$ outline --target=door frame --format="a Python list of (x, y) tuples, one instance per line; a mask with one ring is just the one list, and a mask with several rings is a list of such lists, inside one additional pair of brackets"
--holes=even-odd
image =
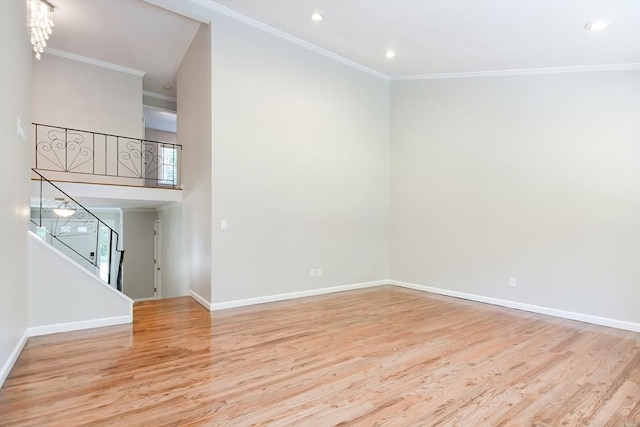
[(154, 222), (154, 288), (154, 299), (161, 299), (162, 273), (161, 243), (162, 239), (161, 236), (162, 224), (161, 220), (156, 219)]

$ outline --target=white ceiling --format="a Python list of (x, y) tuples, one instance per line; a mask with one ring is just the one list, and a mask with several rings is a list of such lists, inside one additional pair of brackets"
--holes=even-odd
[[(78, 55), (145, 72), (143, 83), (144, 90), (170, 96), (176, 96), (175, 75), (178, 67), (199, 26), (198, 22), (157, 7), (139, 0), (49, 0), (55, 7), (53, 15), (55, 26), (48, 45), (52, 48)], [(174, 88), (168, 91), (163, 89), (163, 84), (170, 84)]]
[[(55, 6), (55, 28), (49, 44), (52, 48), (146, 72), (143, 90), (176, 97), (175, 78), (177, 68), (198, 27), (198, 22), (150, 4), (155, 3), (171, 8), (207, 7), (259, 25), (265, 24), (382, 74), (392, 77), (509, 70), (640, 63), (640, 0), (441, 0), (209, 0), (50, 0)], [(613, 22), (609, 29), (599, 32), (588, 32), (582, 27), (593, 19), (603, 19)], [(312, 22), (309, 14), (314, 11), (320, 11), (326, 18), (321, 22)], [(387, 49), (393, 49), (397, 56), (390, 61), (383, 56)], [(168, 83), (174, 87), (168, 91), (161, 87)]]
[[(475, 72), (502, 70), (640, 63), (640, 1), (592, 0), (490, 0), (462, 1), (408, 0), (215, 0), (217, 4), (311, 43), (369, 68), (393, 77), (412, 75)], [(608, 30), (597, 32), (585, 31), (584, 25), (594, 19), (604, 19), (613, 23)], [(325, 19), (321, 22), (312, 22), (309, 15), (315, 11), (321, 12)], [(389, 61), (384, 54), (387, 49), (395, 50), (396, 57)]]

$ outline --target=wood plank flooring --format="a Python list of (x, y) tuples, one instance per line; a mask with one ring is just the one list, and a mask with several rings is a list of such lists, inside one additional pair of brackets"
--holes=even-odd
[(135, 324), (31, 338), (0, 392), (0, 426), (198, 426), (596, 426), (640, 427), (640, 334), (393, 287), (380, 287), (210, 313), (188, 297), (135, 304)]

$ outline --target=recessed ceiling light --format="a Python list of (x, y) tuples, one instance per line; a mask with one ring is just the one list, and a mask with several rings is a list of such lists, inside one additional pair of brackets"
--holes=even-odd
[(386, 51), (385, 54), (386, 58), (391, 59), (395, 57), (395, 52), (390, 50)]
[(601, 20), (597, 20), (589, 22), (583, 27), (587, 30), (590, 31), (597, 31), (606, 29), (611, 24), (609, 21)]
[(164, 84), (166, 85), (163, 85), (163, 88), (168, 91), (172, 89), (173, 88), (172, 85), (168, 84)]
[(311, 15), (311, 17), (312, 21), (317, 22), (319, 22), (323, 20), (324, 19), (323, 15), (317, 12), (313, 12)]

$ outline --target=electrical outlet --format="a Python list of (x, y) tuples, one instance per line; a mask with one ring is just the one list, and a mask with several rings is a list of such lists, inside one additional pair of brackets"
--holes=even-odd
[(517, 283), (517, 279), (514, 277), (510, 277), (509, 280), (509, 286), (512, 287), (516, 287)]
[(316, 275), (317, 277), (321, 277), (322, 275), (322, 270), (321, 268), (317, 268), (316, 271)]
[(315, 278), (316, 276), (316, 271), (315, 269), (311, 269), (310, 272), (310, 278)]

